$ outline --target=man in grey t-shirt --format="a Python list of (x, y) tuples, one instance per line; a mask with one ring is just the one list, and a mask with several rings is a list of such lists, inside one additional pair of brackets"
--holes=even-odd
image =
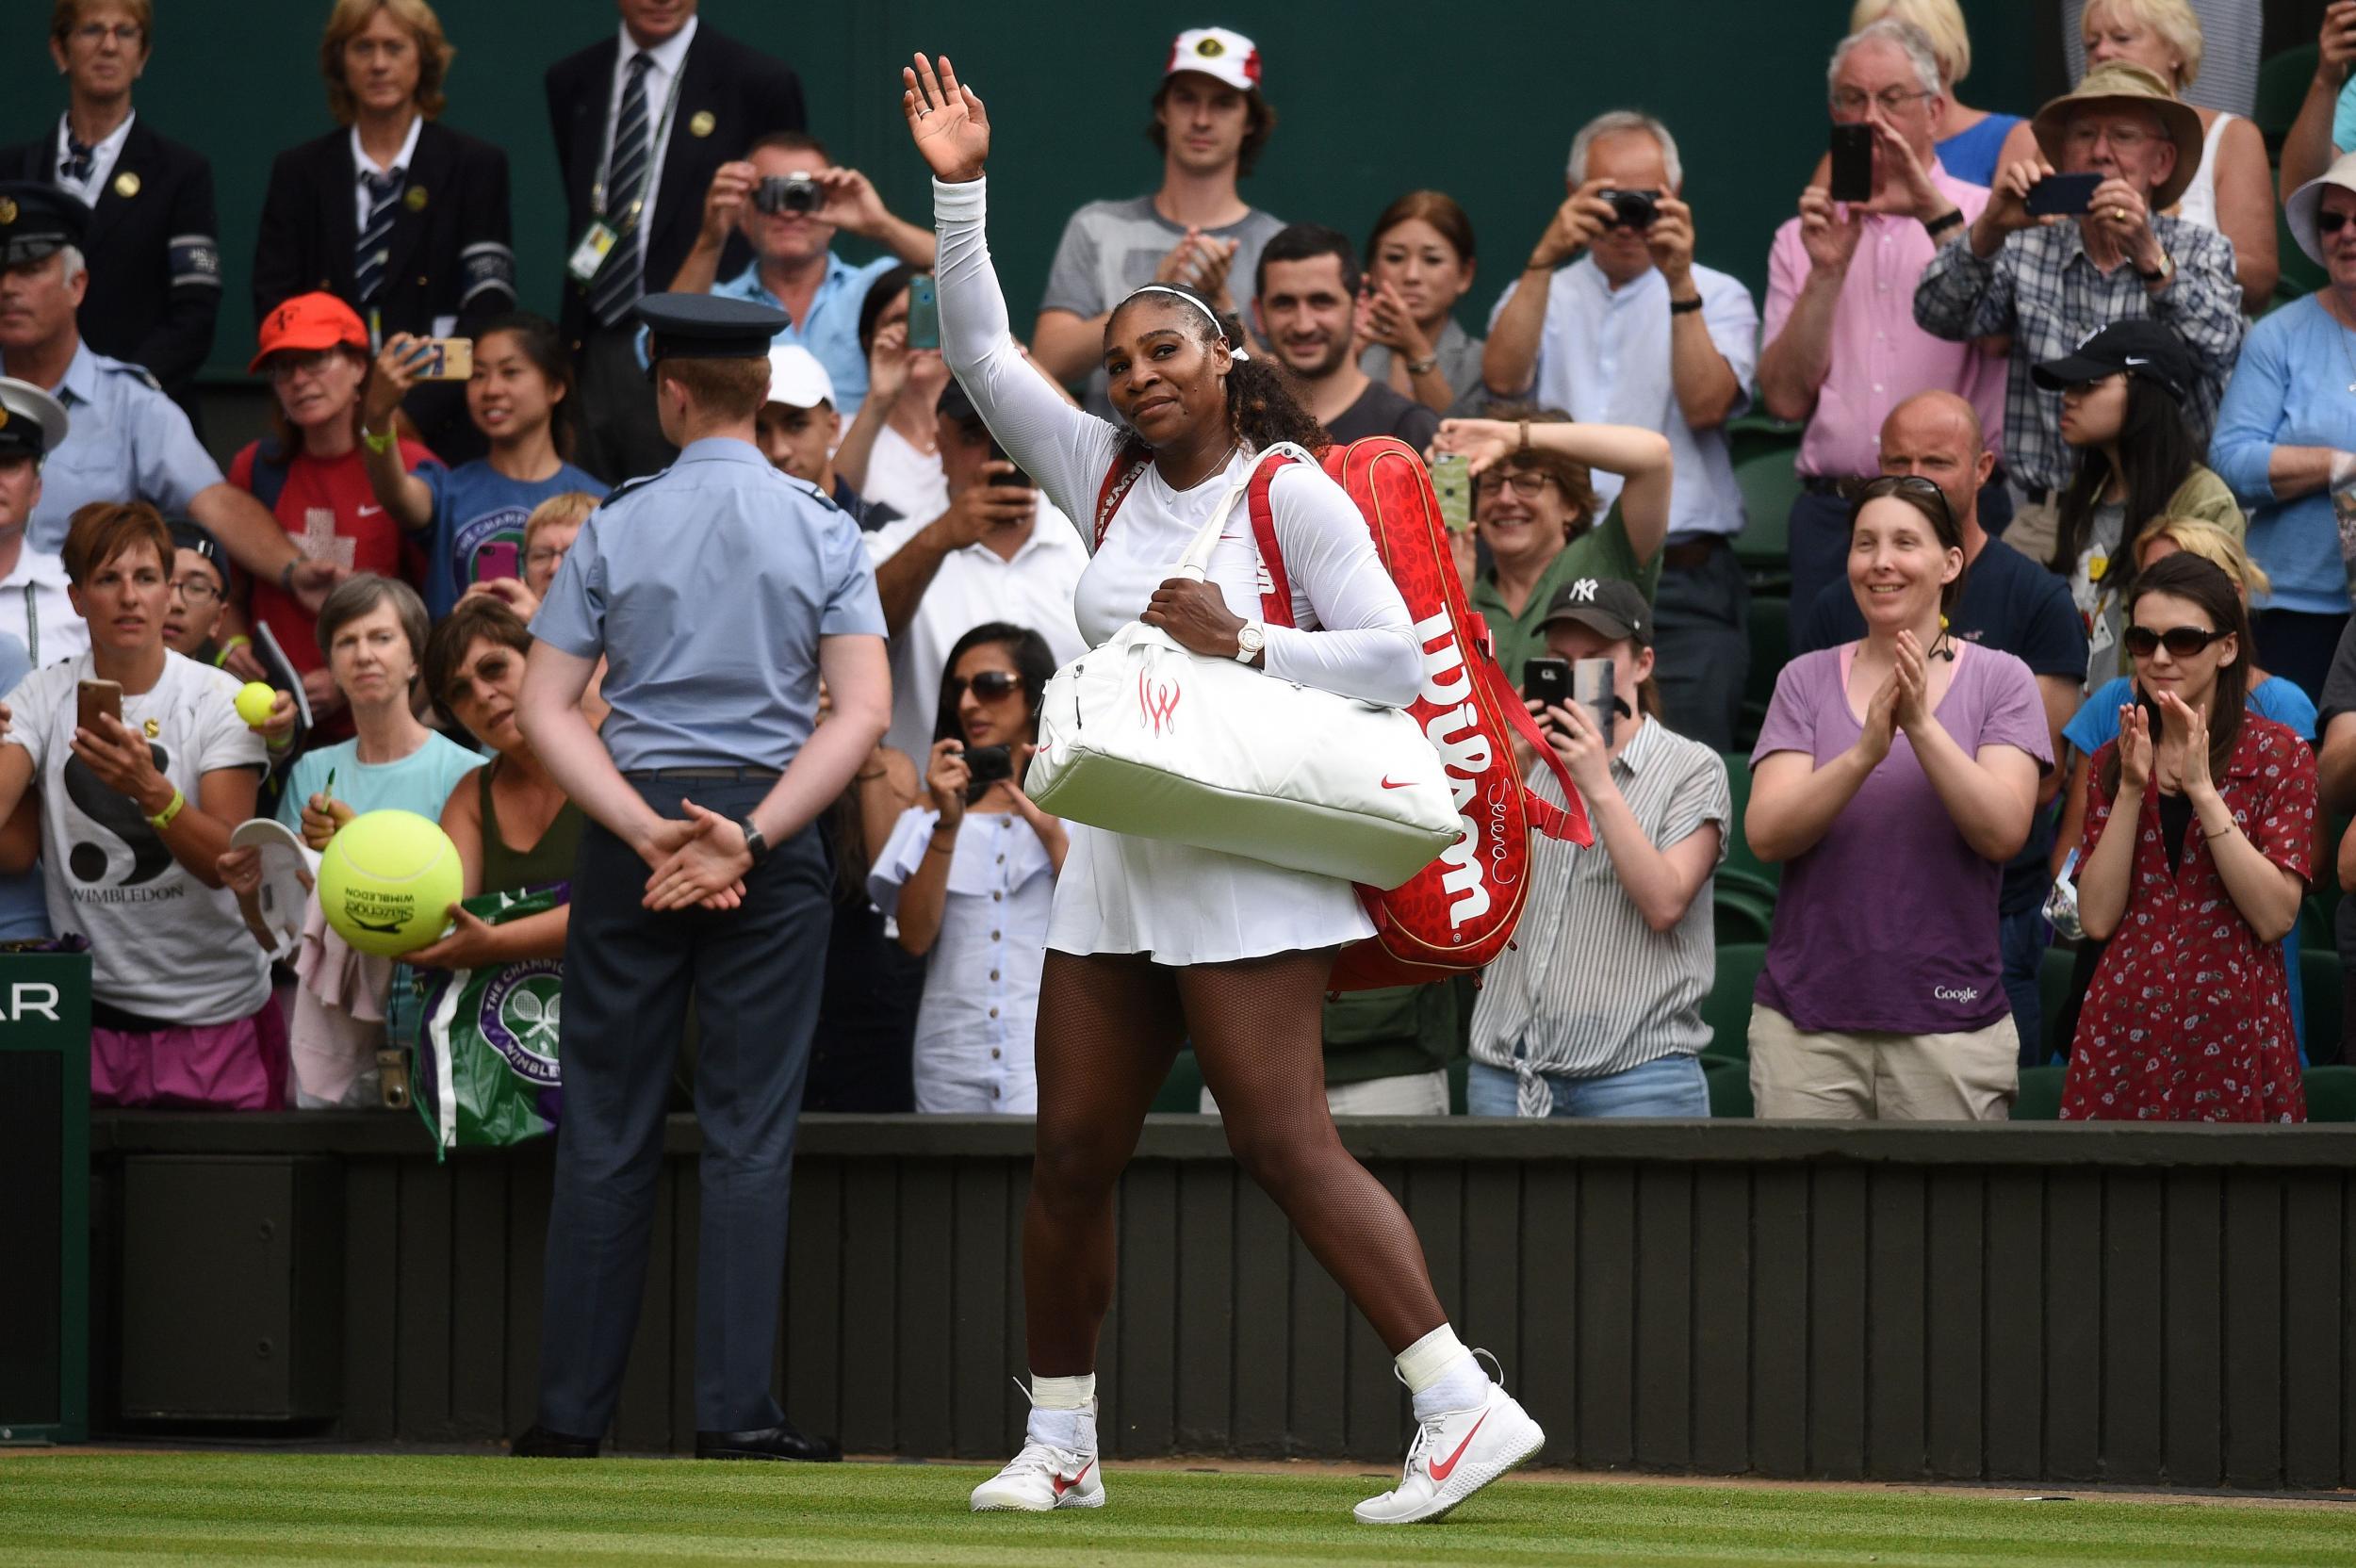
[(1067, 384), (1087, 384), (1085, 405), (1102, 417), (1114, 418), (1101, 365), (1104, 322), (1113, 306), (1139, 286), (1157, 281), (1186, 285), (1204, 293), (1224, 315), (1235, 310), (1230, 281), (1252, 277), (1261, 248), (1284, 222), (1242, 202), (1236, 185), (1263, 150), (1276, 119), (1261, 93), (1261, 55), (1251, 40), (1228, 29), (1213, 27), (1183, 31), (1172, 43), (1148, 133), (1165, 158), (1162, 183), (1152, 196), (1087, 204), (1069, 220), (1055, 256), (1032, 338), (1032, 355), (1050, 374)]

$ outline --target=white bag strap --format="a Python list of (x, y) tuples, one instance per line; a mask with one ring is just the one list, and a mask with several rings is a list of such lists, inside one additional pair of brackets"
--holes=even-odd
[(1235, 505), (1247, 492), (1261, 464), (1269, 457), (1282, 452), (1317, 468), (1317, 458), (1296, 444), (1287, 442), (1276, 444), (1258, 453), (1239, 482), (1230, 487), (1203, 530), (1200, 531), (1178, 564), (1176, 575), (1200, 581), (1205, 579), (1208, 559)]

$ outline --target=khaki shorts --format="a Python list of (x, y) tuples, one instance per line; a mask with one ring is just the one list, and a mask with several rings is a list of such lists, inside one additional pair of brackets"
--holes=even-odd
[(1976, 1031), (1916, 1036), (1873, 1032), (1803, 1032), (1775, 1009), (1755, 1004), (1748, 1030), (1749, 1071), (1756, 1118), (1779, 1119), (2006, 1120), (2018, 1088), (2018, 1034), (2010, 1015)]

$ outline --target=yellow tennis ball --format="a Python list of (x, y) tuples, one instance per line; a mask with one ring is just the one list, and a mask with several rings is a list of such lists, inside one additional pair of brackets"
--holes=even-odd
[(417, 813), (388, 808), (363, 814), (343, 825), (329, 841), (319, 871), (317, 889), (326, 922), (356, 951), (395, 957), (435, 941), (449, 923), (448, 907), (461, 897), (464, 876), (456, 849), (438, 825)]
[(275, 707), (276, 695), (272, 688), (262, 682), (256, 681), (244, 684), (234, 698), (235, 709), (239, 718), (250, 727), (258, 727), (266, 724)]

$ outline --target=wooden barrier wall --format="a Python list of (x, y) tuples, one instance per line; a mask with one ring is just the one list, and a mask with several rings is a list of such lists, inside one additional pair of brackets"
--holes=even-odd
[[(1402, 1200), (1422, 1233), (1440, 1294), (1467, 1342), (1490, 1348), (1549, 1437), (1546, 1461), (1586, 1468), (1806, 1477), (2327, 1488), (2356, 1484), (2356, 1212), (2348, 1191), (2356, 1132), (2279, 1129), (1513, 1123), (1347, 1122), (1344, 1137)], [(238, 1173), (294, 1161), (334, 1218), (294, 1238), (340, 1270), (341, 1304), (297, 1307), (340, 1335), (333, 1433), (364, 1442), (494, 1442), (532, 1419), (548, 1150), (464, 1154), (437, 1167), (407, 1119), (353, 1115), (214, 1118), (111, 1114), (93, 1130), (102, 1190), (98, 1418), (123, 1422), (120, 1388), (169, 1385), (175, 1358), (252, 1353), (237, 1282), (263, 1266), (246, 1256)], [(1019, 1241), (1031, 1132), (1024, 1121), (810, 1117), (797, 1164), (780, 1383), (789, 1416), (858, 1452), (1001, 1459), (1023, 1413)], [(1154, 1118), (1121, 1192), (1120, 1290), (1099, 1362), (1108, 1457), (1181, 1453), (1396, 1460), (1410, 1432), (1388, 1355), (1226, 1154), (1216, 1121)], [(614, 1435), (624, 1450), (691, 1450), (695, 1133), (674, 1120), (645, 1308)], [(163, 1303), (120, 1287), (163, 1233), (221, 1259)]]

